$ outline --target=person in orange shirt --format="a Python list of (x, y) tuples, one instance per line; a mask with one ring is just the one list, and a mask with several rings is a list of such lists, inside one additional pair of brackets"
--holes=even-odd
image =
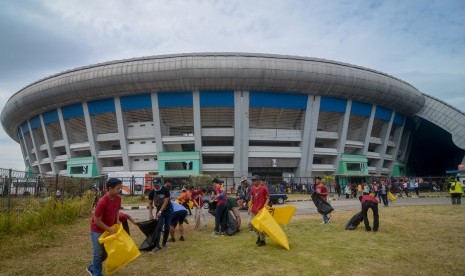
[(187, 189), (183, 187), (182, 190), (182, 192), (179, 198), (181, 205), (187, 209), (189, 213), (189, 215), (192, 215), (191, 210), (189, 207), (189, 202), (191, 199), (191, 192)]

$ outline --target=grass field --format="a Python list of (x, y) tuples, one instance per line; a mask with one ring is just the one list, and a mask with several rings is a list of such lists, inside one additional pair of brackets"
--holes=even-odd
[[(320, 225), (321, 217), (317, 215), (298, 216), (293, 218), (289, 226), (284, 229), (289, 238), (291, 250), (287, 251), (270, 241), (266, 247), (259, 247), (255, 245), (256, 236), (243, 226), (241, 232), (231, 237), (210, 238), (211, 228), (196, 232), (189, 225), (185, 234), (186, 242), (169, 243), (170, 247), (156, 254), (145, 253), (121, 270), (117, 275), (160, 275), (164, 274), (191, 275), (230, 275), (373, 275), (465, 275), (465, 268), (463, 264), (465, 231), (465, 206), (416, 206), (410, 207), (380, 208), (380, 228), (377, 233), (365, 232), (363, 225), (354, 231), (344, 231), (344, 224), (355, 212), (336, 212), (330, 224)], [(32, 234), (19, 237), (0, 237), (0, 275), (85, 275), (85, 268), (91, 256), (88, 219), (81, 219), (75, 224), (55, 227)], [(144, 239), (143, 235), (135, 226), (131, 224), (131, 235), (138, 244)]]

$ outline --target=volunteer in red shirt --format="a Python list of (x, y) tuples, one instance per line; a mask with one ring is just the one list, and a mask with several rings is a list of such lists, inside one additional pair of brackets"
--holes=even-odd
[(226, 192), (222, 189), (221, 185), (221, 181), (215, 178), (212, 182), (213, 184), (213, 188), (214, 194), (213, 201), (216, 201), (217, 203), (215, 214), (215, 229), (213, 234), (212, 232), (212, 237), (224, 236), (224, 232), (226, 231), (227, 223), (228, 210), (227, 205), (228, 200), (226, 194)]
[[(269, 201), (269, 192), (267, 187), (265, 183), (263, 183), (258, 175), (254, 175), (252, 178), (252, 186), (250, 192), (251, 203), (248, 211), (251, 216), (250, 220), (261, 211), (264, 207), (268, 205)], [(265, 235), (257, 230), (251, 224), (251, 226), (258, 235), (256, 243), (259, 246), (265, 246), (266, 244), (265, 239)]]
[(203, 207), (204, 202), (203, 201), (202, 196), (203, 198), (204, 194), (201, 189), (198, 186), (193, 190), (192, 195), (192, 199), (194, 203), (194, 213), (195, 229), (199, 229), (200, 227), (200, 220), (202, 215), (204, 222), (204, 226), (207, 227), (207, 222), (206, 217), (205, 210)]
[(361, 200), (362, 206), (362, 213), (366, 231), (371, 231), (372, 229), (369, 224), (368, 216), (367, 214), (369, 209), (372, 209), (374, 219), (373, 230), (374, 232), (378, 231), (379, 225), (378, 203), (378, 201), (375, 197), (370, 194), (366, 193), (365, 192)]
[[(314, 191), (315, 189), (316, 194), (322, 198), (323, 200), (328, 201), (328, 190), (326, 186), (321, 181), (321, 177), (316, 177), (315, 182), (316, 180)], [(331, 218), (331, 215), (327, 214), (322, 214), (323, 220), (322, 224), (326, 224), (330, 222)]]
[(102, 275), (102, 263), (105, 258), (104, 245), (99, 243), (98, 238), (106, 231), (114, 235), (115, 231), (112, 227), (114, 224), (119, 223), (119, 210), (121, 206), (121, 198), (119, 194), (122, 188), (122, 181), (116, 178), (111, 178), (106, 182), (107, 192), (98, 202), (93, 212), (90, 226), (91, 230), (91, 238), (93, 246), (93, 259), (91, 264), (85, 270), (91, 275)]

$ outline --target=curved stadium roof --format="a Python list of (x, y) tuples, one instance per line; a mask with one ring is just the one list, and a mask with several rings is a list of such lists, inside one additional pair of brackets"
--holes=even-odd
[[(1, 121), (5, 130), (13, 139), (17, 140), (16, 133), (18, 126), (26, 120), (41, 113), (67, 104), (153, 90), (158, 91), (215, 90), (253, 90), (301, 93), (351, 99), (385, 106), (407, 115), (413, 115), (425, 110), (425, 103), (428, 98), (413, 86), (399, 79), (384, 73), (355, 65), (322, 59), (281, 55), (238, 53), (194, 53), (190, 54), (162, 55), (107, 62), (73, 69), (42, 79), (27, 86), (16, 93), (10, 98), (1, 113)], [(465, 148), (465, 133), (462, 133), (459, 141), (463, 140), (462, 148)], [(465, 118), (465, 114), (458, 112)]]

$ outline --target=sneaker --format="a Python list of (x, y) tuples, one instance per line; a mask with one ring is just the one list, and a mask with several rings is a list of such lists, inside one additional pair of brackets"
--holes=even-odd
[(179, 240), (181, 241), (185, 241), (184, 237), (182, 235)]
[(93, 269), (92, 265), (88, 265), (90, 266), (86, 267), (86, 271), (89, 275), (93, 275)]
[(331, 220), (331, 215), (325, 223), (326, 224), (330, 222)]
[(174, 237), (170, 238), (169, 242), (170, 241), (171, 242), (175, 242), (175, 238)]
[(258, 245), (261, 241), (259, 237), (257, 237), (256, 245), (257, 244)]
[(161, 245), (163, 246), (162, 247), (166, 249), (168, 249), (169, 248), (167, 244), (165, 243)]
[(219, 237), (219, 233), (217, 232), (213, 232), (211, 235), (211, 237)]
[(322, 225), (327, 223), (323, 220), (320, 224), (322, 224)]
[(162, 251), (162, 248), (158, 246), (156, 246), (150, 253), (154, 254), (160, 251), (161, 249)]
[(258, 246), (261, 247), (266, 245), (266, 242), (263, 240), (259, 242)]
[(220, 236), (225, 236), (224, 232), (222, 232), (221, 231)]

